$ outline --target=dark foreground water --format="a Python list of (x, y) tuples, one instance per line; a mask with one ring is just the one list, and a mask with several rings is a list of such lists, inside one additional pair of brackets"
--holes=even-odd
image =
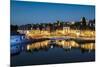
[(85, 43), (85, 42), (80, 44), (74, 41), (70, 40), (47, 40), (39, 42), (28, 44), (17, 44), (21, 47), (19, 49), (19, 46), (17, 50), (16, 48), (15, 51), (18, 50), (17, 52), (11, 55), (11, 66), (18, 66), (33, 65), (48, 64), (64, 63), (80, 62), (95, 61), (95, 43)]

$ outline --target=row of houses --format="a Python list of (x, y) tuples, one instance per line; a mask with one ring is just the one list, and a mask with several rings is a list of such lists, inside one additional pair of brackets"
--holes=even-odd
[(81, 29), (79, 30), (84, 29), (88, 29), (95, 30), (95, 20), (88, 20), (90, 21), (82, 22), (83, 21), (77, 22), (66, 22), (58, 21), (54, 23), (48, 23), (34, 24), (29, 24), (18, 26), (18, 30), (47, 30), (51, 32), (57, 30), (63, 30), (63, 28), (64, 28), (68, 27), (66, 28), (70, 27), (72, 29)]

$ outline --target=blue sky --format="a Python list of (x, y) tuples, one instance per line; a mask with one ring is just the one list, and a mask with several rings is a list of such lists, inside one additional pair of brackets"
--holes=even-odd
[(66, 4), (60, 4), (52, 3), (54, 4), (49, 3), (33, 2), (16, 1), (15, 1), (11, 1), (11, 14), (10, 12), (11, 16), (11, 24), (12, 24), (16, 25), (14, 24), (20, 25), (25, 24), (40, 23), (46, 23), (50, 22), (52, 23), (57, 21), (55, 20), (66, 21), (80, 21), (81, 17), (83, 17), (83, 16), (87, 18), (88, 19), (94, 19), (95, 17), (95, 6), (84, 5), (80, 5)]

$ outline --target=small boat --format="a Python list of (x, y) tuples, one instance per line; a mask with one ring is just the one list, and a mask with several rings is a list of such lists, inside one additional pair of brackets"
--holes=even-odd
[(30, 40), (26, 38), (24, 34), (14, 33), (15, 34), (11, 34), (10, 39), (10, 49), (11, 55), (14, 54), (20, 53), (22, 49), (22, 44), (30, 42)]
[(33, 41), (31, 38), (31, 40), (26, 38), (25, 34), (13, 33), (15, 34), (11, 34), (10, 39), (10, 43), (11, 45), (15, 44), (19, 44), (26, 43)]
[(13, 44), (17, 44), (27, 42), (27, 39), (22, 35), (12, 35), (10, 38), (10, 43)]

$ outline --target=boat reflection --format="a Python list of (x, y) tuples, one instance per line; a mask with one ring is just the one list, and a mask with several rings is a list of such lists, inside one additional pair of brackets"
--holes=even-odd
[(21, 50), (22, 52), (21, 45), (20, 44), (16, 45), (18, 44), (15, 44), (10, 46), (11, 48), (10, 47), (11, 56), (17, 55), (20, 54)]

